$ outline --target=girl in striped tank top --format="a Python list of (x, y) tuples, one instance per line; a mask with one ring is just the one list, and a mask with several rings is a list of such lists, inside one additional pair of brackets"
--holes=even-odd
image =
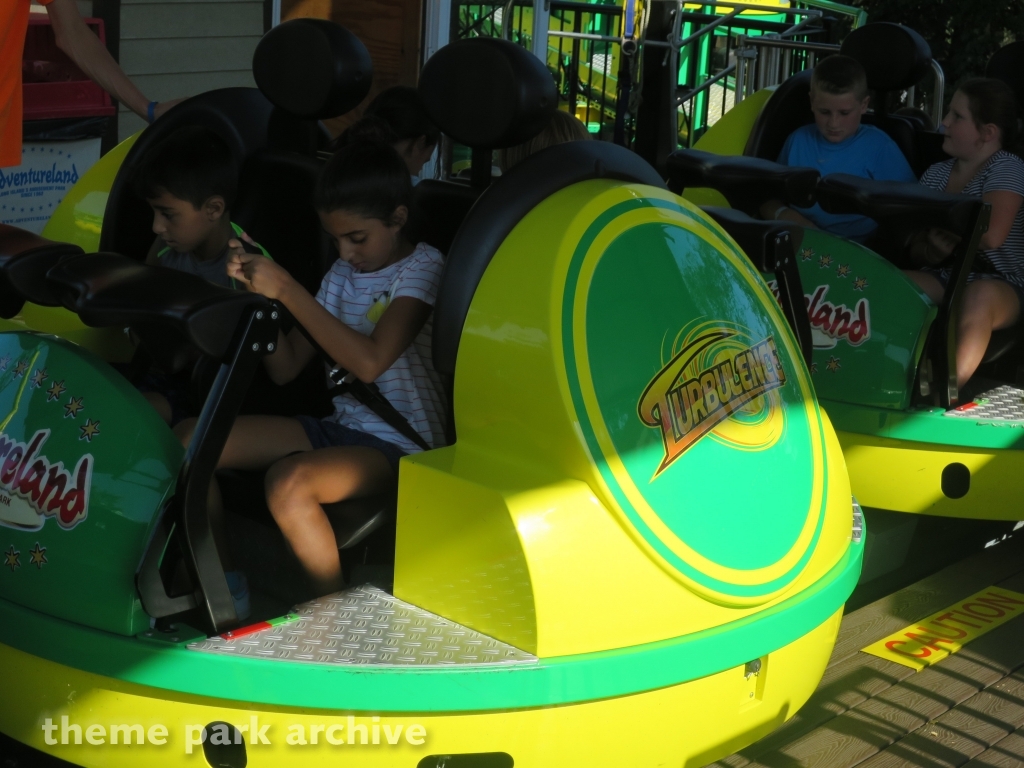
[[(425, 243), (413, 244), (404, 235), (411, 189), (409, 171), (399, 154), (387, 144), (363, 141), (345, 147), (333, 156), (322, 173), (314, 201), (324, 228), (337, 244), (339, 255), (314, 298), (275, 262), (246, 253), (237, 241), (227, 267), (229, 275), (250, 290), (282, 303), (334, 361), (364, 382), (373, 383), (429, 447), (444, 445), (439, 382), (430, 361), (430, 319), (442, 271), (442, 254)], [(218, 466), (268, 470), (266, 484), (268, 507), (320, 595), (336, 591), (344, 585), (334, 533), (321, 505), (383, 491), (397, 479), (399, 457), (422, 449), (349, 394), (334, 398), (335, 414), (323, 420), (311, 417), (242, 416), (236, 420)], [(314, 357), (315, 351), (298, 329), (279, 336), (277, 350), (264, 360), (272, 380), (282, 384), (296, 377)], [(220, 511), (219, 495), (213, 486), (210, 501), (211, 517)], [(188, 422), (178, 433), (187, 445), (193, 426)]]
[[(992, 206), (990, 226), (982, 237), (965, 295), (959, 323), (956, 360), (958, 385), (963, 386), (973, 374), (983, 358), (993, 330), (1010, 327), (1018, 321), (1024, 300), (1024, 161), (1007, 149), (1015, 146), (1019, 133), (1019, 110), (1012, 90), (1000, 80), (976, 78), (965, 81), (955, 92), (943, 124), (945, 130), (943, 149), (952, 159), (932, 165), (919, 182), (936, 190), (978, 196)], [(906, 273), (936, 303), (941, 301), (951, 270), (933, 267), (950, 255), (959, 239), (944, 230), (934, 229), (917, 237), (910, 252), (923, 269)]]

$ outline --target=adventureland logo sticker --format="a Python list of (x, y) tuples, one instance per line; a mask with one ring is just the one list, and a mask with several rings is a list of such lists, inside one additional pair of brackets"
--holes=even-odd
[[(844, 304), (832, 304), (826, 297), (830, 289), (828, 283), (817, 287), (804, 297), (812, 333), (812, 341), (815, 349), (830, 349), (837, 346), (838, 341), (842, 340), (855, 347), (859, 346), (871, 338), (871, 320), (870, 303), (867, 298), (859, 298), (854, 307), (850, 308)], [(770, 281), (769, 287), (776, 299), (781, 299), (777, 281)]]
[(18, 442), (0, 431), (0, 525), (21, 530), (40, 530), (47, 517), (54, 517), (62, 529), (72, 529), (87, 518), (94, 460), (92, 454), (85, 454), (78, 461), (73, 471), (66, 470), (61, 462), (52, 463), (41, 451), (50, 434), (49, 428), (36, 432), (27, 443)]
[[(786, 383), (787, 375), (780, 361), (773, 335), (753, 342), (740, 328), (725, 327), (722, 323), (704, 323), (676, 337), (678, 349), (649, 383), (638, 402), (638, 416), (646, 426), (661, 429), (664, 446), (664, 457), (654, 475), (654, 479), (704, 436), (715, 430), (721, 442), (743, 450), (763, 450), (777, 442), (784, 428), (784, 412), (777, 394), (771, 394)], [(735, 422), (729, 430), (727, 420)]]

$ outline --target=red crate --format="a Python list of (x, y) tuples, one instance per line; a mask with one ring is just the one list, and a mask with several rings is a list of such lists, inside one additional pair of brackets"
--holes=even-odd
[[(22, 63), (23, 87), (23, 120), (33, 120), (114, 115), (115, 111), (111, 98), (101, 87), (90, 80), (65, 53), (57, 47), (54, 33), (49, 18), (34, 16), (29, 21)], [(101, 42), (106, 43), (103, 19), (89, 18), (84, 21), (98, 36)]]

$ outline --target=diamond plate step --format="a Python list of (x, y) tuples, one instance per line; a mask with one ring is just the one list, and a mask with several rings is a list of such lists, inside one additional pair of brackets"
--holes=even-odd
[(1024, 421), (1024, 390), (1008, 385), (1003, 385), (982, 393), (969, 402), (945, 413), (948, 417), (993, 421)]
[(537, 663), (536, 657), (507, 644), (405, 602), (373, 586), (363, 585), (300, 605), (293, 610), (300, 617), (297, 621), (265, 629), (233, 639), (215, 637), (192, 643), (187, 648), (195, 651), (312, 663), (387, 666), (508, 665)]

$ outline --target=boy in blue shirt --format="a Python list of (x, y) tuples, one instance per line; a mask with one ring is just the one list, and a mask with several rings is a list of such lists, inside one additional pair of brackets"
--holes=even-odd
[[(875, 127), (861, 124), (861, 118), (868, 109), (869, 99), (866, 74), (859, 62), (848, 56), (834, 55), (823, 59), (813, 70), (809, 98), (816, 123), (799, 128), (788, 137), (777, 161), (784, 165), (816, 168), (823, 175), (843, 173), (876, 180), (901, 181), (917, 181), (916, 177), (898, 146), (886, 133)], [(823, 211), (819, 205), (808, 208), (791, 209), (778, 200), (770, 200), (760, 208), (763, 218), (791, 220), (806, 227), (818, 228), (857, 242), (864, 242), (876, 228), (875, 222), (867, 217), (855, 214), (834, 214)]]

